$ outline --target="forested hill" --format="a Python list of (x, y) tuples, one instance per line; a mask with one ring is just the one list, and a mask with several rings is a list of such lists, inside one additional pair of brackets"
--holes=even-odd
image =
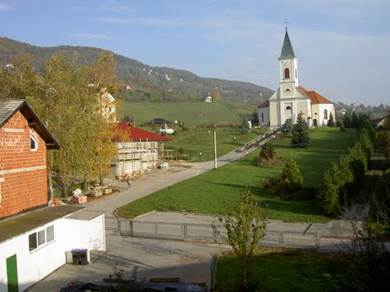
[[(227, 100), (232, 100), (256, 104), (260, 103), (271, 95), (273, 91), (268, 88), (245, 82), (224, 80), (222, 79), (200, 77), (192, 72), (165, 67), (155, 67), (144, 64), (136, 60), (119, 55), (114, 54), (116, 59), (118, 77), (126, 84), (129, 85), (128, 90), (124, 91), (125, 98), (131, 100), (158, 101), (177, 101), (200, 100), (209, 92), (215, 91), (220, 94), (221, 98)], [(39, 70), (47, 59), (54, 54), (59, 52), (63, 52), (68, 55), (77, 55), (81, 63), (93, 63), (98, 55), (107, 51), (102, 49), (91, 47), (68, 46), (46, 47), (40, 47), (16, 41), (8, 38), (0, 37), (0, 65), (5, 65), (11, 63), (14, 56), (23, 53), (30, 55), (34, 68)]]

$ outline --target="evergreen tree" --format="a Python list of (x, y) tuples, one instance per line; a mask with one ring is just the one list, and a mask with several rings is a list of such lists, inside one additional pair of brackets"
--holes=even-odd
[(363, 116), (360, 123), (360, 129), (363, 130), (361, 131), (366, 130), (370, 140), (373, 141), (375, 140), (376, 132), (372, 125), (371, 124), (368, 117), (367, 116)]
[(346, 130), (345, 125), (343, 121), (340, 121), (340, 130), (343, 132), (347, 131)]
[(293, 127), (292, 132), (292, 136), (291, 145), (294, 147), (302, 147), (302, 148), (307, 146), (310, 144), (309, 129), (309, 128), (307, 124), (302, 117), (301, 113), (298, 117), (297, 122)]
[(353, 112), (352, 114), (351, 123), (351, 128), (358, 128), (359, 126), (359, 119), (356, 113), (357, 112)]
[(335, 126), (333, 114), (334, 113), (330, 112), (329, 118), (327, 126), (329, 127), (333, 127)]
[(292, 129), (292, 121), (291, 119), (287, 119), (284, 124), (283, 127), (284, 131), (287, 133), (291, 133)]
[(344, 114), (343, 120), (344, 126), (347, 128), (351, 128), (351, 114), (352, 113), (348, 112)]
[(284, 168), (280, 177), (280, 185), (283, 191), (290, 192), (288, 193), (294, 192), (302, 188), (303, 186), (303, 178), (300, 172), (299, 167), (296, 161), (292, 159), (289, 159), (286, 163)]
[(257, 165), (264, 165), (271, 164), (275, 159), (275, 152), (273, 147), (271, 143), (268, 142), (263, 145), (258, 157), (256, 158)]

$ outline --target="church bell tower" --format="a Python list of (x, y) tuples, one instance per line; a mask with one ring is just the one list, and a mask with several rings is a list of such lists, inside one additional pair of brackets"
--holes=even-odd
[(294, 97), (296, 88), (298, 85), (298, 61), (295, 55), (289, 36), (288, 31), (286, 26), (286, 30), (282, 49), (281, 54), (279, 58), (280, 72), (280, 99), (286, 98), (290, 98)]

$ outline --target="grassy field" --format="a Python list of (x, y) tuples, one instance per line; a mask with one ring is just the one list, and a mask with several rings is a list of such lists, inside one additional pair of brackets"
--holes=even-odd
[[(251, 265), (250, 281), (260, 283), (261, 291), (363, 291), (363, 276), (359, 276), (359, 272), (350, 257), (352, 256), (336, 254), (325, 254), (310, 252), (289, 252), (269, 249), (254, 258)], [(235, 280), (239, 272), (239, 267), (237, 259), (232, 256), (220, 257), (217, 264), (216, 275), (217, 291), (235, 291)]]
[[(191, 161), (205, 161), (213, 159), (214, 155), (213, 133), (211, 132), (209, 127), (198, 127), (187, 130), (178, 130), (176, 135), (171, 135), (172, 141), (165, 143), (165, 149), (174, 149), (178, 152), (179, 158), (182, 157), (186, 158)], [(250, 140), (263, 133), (267, 130), (263, 129), (253, 129), (249, 132), (241, 134), (239, 127), (217, 127), (217, 152), (219, 157), (241, 146)]]
[[(238, 161), (200, 175), (162, 190), (122, 207), (118, 211), (120, 216), (127, 217), (133, 217), (152, 210), (167, 211), (184, 211), (208, 214), (222, 214), (235, 206), (241, 193), (248, 187), (252, 190), (257, 200), (261, 202), (269, 218), (291, 221), (303, 221), (320, 222), (329, 220), (320, 214), (320, 207), (314, 198), (302, 201), (296, 200), (285, 200), (268, 194), (262, 186), (265, 179), (279, 175), (282, 169), (282, 165), (270, 167), (259, 167), (254, 164), (254, 159), (259, 154), (257, 150)], [(337, 127), (311, 130), (312, 145), (305, 149), (293, 149), (289, 146), (290, 138), (284, 137), (273, 142), (277, 155), (284, 159), (291, 157), (298, 161), (306, 186), (316, 187), (320, 184), (324, 173), (333, 161), (337, 160), (355, 140), (358, 135), (352, 129), (342, 133)]]
[(255, 109), (254, 105), (229, 101), (221, 101), (216, 103), (194, 102), (168, 102), (158, 103), (136, 102), (125, 102), (123, 105), (123, 113), (133, 118), (137, 124), (141, 124), (155, 118), (162, 118), (173, 121), (178, 120), (182, 122), (187, 126), (192, 125), (200, 125), (225, 122), (235, 122), (240, 121), (240, 115), (250, 115)]

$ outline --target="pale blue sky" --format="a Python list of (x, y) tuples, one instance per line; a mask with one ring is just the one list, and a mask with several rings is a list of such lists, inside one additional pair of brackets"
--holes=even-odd
[(283, 22), (288, 19), (290, 36), (300, 65), (300, 81), (305, 87), (314, 89), (326, 96), (339, 101), (377, 104), (382, 102), (390, 105), (390, 0), (187, 0), (141, 0), (137, 1), (105, 0), (0, 0), (0, 35), (41, 46), (68, 45), (94, 46), (108, 49), (151, 65), (167, 66), (192, 71), (199, 75), (247, 81), (277, 89), (278, 83), (278, 61), (284, 33)]

